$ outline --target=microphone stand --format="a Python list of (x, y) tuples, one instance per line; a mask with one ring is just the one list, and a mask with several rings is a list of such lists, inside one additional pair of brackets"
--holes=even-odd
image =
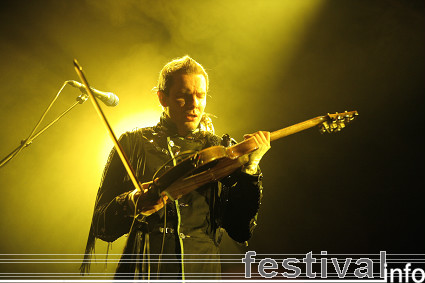
[(75, 99), (77, 100), (75, 103), (62, 113), (55, 119), (42, 129), (40, 131), (36, 132), (37, 129), (54, 103), (57, 99), (65, 86), (70, 82), (66, 80), (45, 111), (36, 125), (30, 134), (26, 139), (22, 140), (20, 145), (16, 148), (8, 155), (0, 161), (0, 168), (4, 166), (8, 162), (21, 152), (25, 148), (28, 146), (41, 134), (54, 124), (60, 119), (77, 105), (82, 104), (89, 98), (86, 94), (82, 94)]

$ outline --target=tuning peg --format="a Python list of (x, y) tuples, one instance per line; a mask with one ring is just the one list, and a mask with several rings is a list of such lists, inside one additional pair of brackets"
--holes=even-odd
[(326, 132), (330, 133), (334, 132), (338, 132), (342, 130), (342, 129), (346, 127), (346, 123), (348, 123), (354, 119), (358, 115), (357, 111), (345, 111), (344, 113), (340, 113), (336, 112), (335, 114), (330, 114), (328, 113), (326, 118), (324, 122), (323, 121), (319, 127), (319, 130), (322, 134)]
[(322, 123), (320, 127), (320, 130), (319, 131), (323, 134), (327, 132), (329, 132), (327, 133), (331, 132), (330, 125), (329, 127), (328, 121), (327, 123), (326, 121)]

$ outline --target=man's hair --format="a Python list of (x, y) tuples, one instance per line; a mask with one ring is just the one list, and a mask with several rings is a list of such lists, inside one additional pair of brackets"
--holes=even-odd
[(208, 91), (209, 82), (207, 74), (203, 66), (187, 55), (180, 58), (176, 58), (165, 65), (160, 72), (158, 80), (157, 85), (154, 89), (156, 91), (160, 91), (164, 93), (167, 97), (173, 81), (173, 77), (176, 73), (191, 74), (200, 74), (204, 76), (206, 81), (206, 90)]

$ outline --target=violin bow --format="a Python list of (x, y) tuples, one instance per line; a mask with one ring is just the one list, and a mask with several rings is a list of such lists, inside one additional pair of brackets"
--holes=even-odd
[(85, 77), (83, 70), (76, 59), (74, 59), (74, 67), (77, 73), (85, 87), (86, 87), (87, 93), (96, 111), (103, 122), (110, 136), (113, 141), (115, 148), (134, 186), (142, 192), (145, 191), (141, 187), (140, 183), (137, 179), (134, 171), (130, 164), (130, 163), (121, 146), (119, 143), (117, 138), (113, 131), (113, 130), (108, 121), (100, 106), (94, 96), (87, 80)]

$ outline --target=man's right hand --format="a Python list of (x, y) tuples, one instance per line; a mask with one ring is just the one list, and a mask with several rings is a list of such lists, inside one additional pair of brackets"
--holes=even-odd
[(142, 183), (141, 186), (142, 192), (138, 189), (133, 190), (129, 195), (129, 200), (130, 204), (133, 208), (136, 207), (136, 214), (141, 214), (145, 216), (148, 216), (163, 208), (164, 204), (168, 200), (168, 196), (162, 195), (159, 199), (157, 196), (153, 196), (153, 194), (149, 194), (149, 187), (153, 182)]

